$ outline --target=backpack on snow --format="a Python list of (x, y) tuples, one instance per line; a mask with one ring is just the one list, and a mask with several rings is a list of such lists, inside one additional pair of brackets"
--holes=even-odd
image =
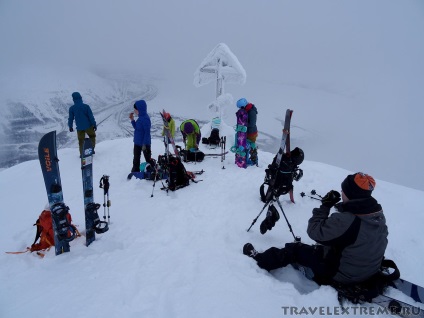
[(154, 166), (148, 163), (143, 163), (140, 165), (140, 169), (141, 173), (135, 174), (136, 178), (150, 180), (154, 181), (155, 180), (167, 179), (168, 176), (165, 168), (154, 160), (154, 159), (151, 160), (154, 162)]
[(219, 145), (220, 143), (219, 129), (217, 128), (213, 128), (211, 131), (210, 137), (206, 138), (207, 137), (202, 138), (202, 143), (204, 144), (215, 145)]
[(205, 155), (202, 151), (198, 150), (194, 151), (188, 150), (179, 150), (179, 153), (182, 158), (184, 162), (200, 162), (204, 160)]
[[(50, 247), (55, 245), (51, 211), (47, 210), (43, 210), (36, 222), (33, 226), (37, 226), (36, 236), (34, 242), (29, 249), (31, 252), (49, 249)], [(72, 218), (68, 211), (66, 215), (67, 222), (72, 229), (74, 230), (75, 236), (80, 236), (79, 232), (74, 225), (71, 224)], [(68, 231), (68, 237), (73, 237), (71, 231)], [(39, 243), (35, 243), (39, 240), (40, 239)]]
[[(290, 192), (293, 188), (293, 180), (299, 181), (303, 174), (302, 169), (299, 169), (298, 166), (303, 160), (303, 150), (302, 152), (302, 159), (298, 161), (292, 156), (286, 155), (288, 154), (283, 154), (280, 163), (279, 167), (277, 167), (276, 162), (277, 154), (274, 158), (272, 163), (268, 167), (265, 171), (265, 176), (263, 184), (260, 187), (260, 194), (262, 202), (266, 202), (266, 199), (269, 194), (269, 191), (272, 191), (274, 196), (284, 195)], [(268, 187), (265, 193), (265, 185), (269, 186)], [(275, 180), (274, 184), (271, 186), (272, 180)]]
[(385, 289), (392, 284), (392, 282), (400, 278), (400, 272), (397, 266), (393, 260), (383, 258), (380, 269), (376, 274), (362, 282), (354, 284), (347, 284), (349, 285), (338, 283), (333, 281), (330, 285), (337, 290), (339, 299), (346, 299), (355, 304), (366, 302), (372, 302), (372, 299), (384, 293)]
[(189, 182), (192, 178), (188, 172), (186, 170), (183, 164), (179, 158), (174, 156), (170, 155), (168, 159), (168, 164), (167, 162), (169, 174), (168, 185), (169, 190), (174, 191), (178, 189), (186, 186), (189, 185)]

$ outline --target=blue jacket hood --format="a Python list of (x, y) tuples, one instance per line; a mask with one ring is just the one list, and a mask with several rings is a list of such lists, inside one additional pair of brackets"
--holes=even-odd
[(79, 92), (76, 92), (72, 93), (73, 102), (74, 101), (81, 100), (82, 102), (82, 97), (80, 93)]
[(140, 100), (136, 102), (134, 106), (135, 106), (135, 107), (139, 112), (139, 116), (146, 114), (147, 114), (147, 105), (145, 101), (146, 100)]

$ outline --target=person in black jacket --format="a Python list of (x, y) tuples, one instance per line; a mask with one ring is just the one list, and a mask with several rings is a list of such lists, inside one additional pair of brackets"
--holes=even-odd
[[(269, 271), (295, 263), (311, 269), (314, 275), (314, 280), (320, 283), (328, 283), (337, 282), (343, 284), (360, 283), (371, 277), (379, 271), (388, 242), (388, 231), (384, 214), (381, 205), (371, 196), (376, 184), (372, 177), (362, 172), (347, 176), (341, 185), (342, 195), (336, 191), (332, 190), (323, 197), (321, 207), (313, 209), (313, 214), (308, 223), (307, 233), (311, 239), (315, 240), (318, 244), (312, 246), (298, 242), (285, 244), (284, 248), (273, 247), (262, 253), (257, 252), (251, 243), (244, 244), (243, 253), (257, 261), (258, 266)], [(339, 213), (330, 213), (330, 209), (335, 206)], [(341, 197), (343, 202), (338, 203)]]

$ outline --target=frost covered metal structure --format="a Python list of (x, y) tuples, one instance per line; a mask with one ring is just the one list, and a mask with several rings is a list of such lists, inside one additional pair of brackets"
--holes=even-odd
[(228, 94), (224, 94), (224, 83), (240, 84), (243, 85), (246, 81), (246, 72), (236, 56), (234, 55), (226, 44), (220, 43), (212, 50), (202, 62), (195, 72), (194, 77), (194, 86), (199, 87), (208, 84), (212, 82), (216, 82), (216, 98), (208, 107), (213, 114), (213, 116), (211, 124), (212, 128), (219, 128), (222, 120), (222, 110), (224, 105), (232, 104), (232, 96)]
[(212, 50), (202, 62), (195, 72), (194, 85), (198, 87), (202, 86), (215, 81), (216, 83), (216, 99), (223, 93), (223, 83), (227, 83), (244, 84), (246, 81), (246, 72), (235, 55), (234, 55), (226, 44), (220, 43)]

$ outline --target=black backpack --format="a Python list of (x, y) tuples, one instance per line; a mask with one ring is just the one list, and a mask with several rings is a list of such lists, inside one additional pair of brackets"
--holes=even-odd
[[(272, 191), (274, 196), (284, 195), (290, 192), (293, 188), (293, 180), (298, 181), (303, 175), (303, 171), (298, 168), (298, 161), (293, 162), (291, 157), (286, 154), (283, 154), (280, 163), (279, 167), (277, 167), (276, 160), (277, 156), (274, 157), (272, 164), (268, 165), (268, 167), (265, 171), (266, 175), (265, 176), (264, 182), (260, 187), (260, 192), (261, 200), (265, 203), (270, 194), (269, 191)], [(275, 183), (271, 187), (272, 180), (275, 180)], [(265, 193), (265, 185), (269, 185), (266, 191)]]
[(219, 129), (217, 128), (213, 128), (211, 132), (210, 137), (206, 138), (202, 138), (202, 143), (204, 144), (215, 145), (219, 145), (220, 143)]
[(178, 189), (186, 186), (189, 185), (190, 177), (187, 172), (183, 164), (179, 158), (174, 156), (170, 155), (168, 161), (167, 166), (168, 164), (169, 175), (168, 186), (169, 190), (174, 191)]
[(205, 154), (201, 151), (200, 150), (196, 151), (184, 150), (179, 150), (179, 153), (182, 158), (184, 162), (200, 162), (204, 160)]

